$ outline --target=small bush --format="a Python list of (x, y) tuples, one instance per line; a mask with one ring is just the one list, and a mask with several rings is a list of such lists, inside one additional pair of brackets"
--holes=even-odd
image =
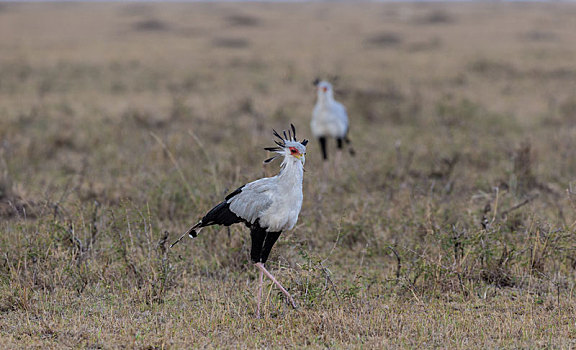
[(231, 37), (226, 38), (222, 37), (223, 38), (216, 38), (212, 40), (212, 44), (217, 47), (232, 49), (240, 49), (249, 47), (250, 45), (249, 41), (243, 38), (229, 38)]
[(444, 10), (434, 10), (416, 19), (417, 24), (427, 25), (450, 24), (456, 22), (454, 16), (450, 13)]
[(399, 33), (386, 32), (375, 34), (370, 36), (364, 41), (366, 46), (370, 47), (385, 48), (396, 47), (400, 45), (403, 41), (402, 37)]
[(147, 19), (149, 20), (144, 20), (134, 23), (132, 27), (133, 27), (134, 30), (144, 32), (159, 32), (166, 31), (170, 29), (170, 26), (165, 22), (160, 20), (154, 19)]
[(237, 14), (235, 15), (230, 15), (226, 17), (225, 18), (226, 22), (231, 26), (236, 27), (256, 27), (260, 25), (261, 21), (257, 18), (252, 16), (246, 15)]

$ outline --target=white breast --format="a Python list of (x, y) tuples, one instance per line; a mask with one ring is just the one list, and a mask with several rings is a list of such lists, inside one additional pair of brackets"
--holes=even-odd
[(311, 129), (314, 137), (327, 136), (338, 138), (344, 137), (346, 135), (348, 128), (348, 119), (346, 111), (343, 105), (335, 101), (331, 101), (330, 103), (322, 103), (319, 101), (316, 105), (313, 111), (313, 115), (311, 123)]
[(303, 198), (301, 190), (299, 191), (292, 191), (286, 194), (282, 197), (278, 197), (268, 209), (263, 214), (260, 219), (260, 225), (266, 228), (270, 232), (278, 232), (292, 229), (296, 224), (301, 209)]
[(302, 188), (303, 172), (303, 167), (301, 161), (294, 158), (289, 161), (281, 172), (277, 177), (276, 185), (273, 190), (274, 194), (270, 196), (273, 199), (271, 205), (262, 214), (259, 218), (260, 225), (265, 228), (270, 232), (278, 232), (292, 229), (296, 223), (302, 206), (303, 198)]

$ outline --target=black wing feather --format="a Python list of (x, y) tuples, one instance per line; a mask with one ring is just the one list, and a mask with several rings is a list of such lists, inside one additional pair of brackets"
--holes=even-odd
[(242, 192), (244, 185), (240, 187), (226, 196), (225, 199), (226, 201), (232, 198)]
[(242, 222), (246, 222), (245, 220), (239, 217), (229, 209), (230, 203), (223, 201), (213, 208), (202, 218), (201, 223), (202, 221), (201, 227), (203, 227), (217, 224), (218, 225), (229, 226), (236, 223)]

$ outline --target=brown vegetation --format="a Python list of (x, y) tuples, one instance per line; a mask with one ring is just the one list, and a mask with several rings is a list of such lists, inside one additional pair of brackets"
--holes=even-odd
[[(144, 348), (231, 347), (500, 348), (537, 347), (570, 348), (576, 346), (575, 304), (576, 262), (576, 135), (574, 86), (576, 54), (575, 8), (569, 4), (325, 4), (5, 4), (0, 7), (0, 322), (0, 348)], [(293, 311), (270, 284), (265, 292), (264, 320), (254, 319), (253, 281), (257, 273), (249, 262), (249, 234), (241, 227), (207, 229), (196, 239), (169, 249), (167, 245), (223, 196), (245, 182), (277, 171), (278, 163), (262, 168), (272, 128), (281, 129), (294, 122), (301, 137), (310, 137), (308, 126), (315, 95), (311, 80), (337, 74), (336, 95), (349, 109), (356, 158), (346, 156), (338, 175), (323, 173), (317, 144), (311, 140), (305, 172), (304, 204), (297, 228), (283, 234), (273, 250), (269, 266), (301, 305)]]

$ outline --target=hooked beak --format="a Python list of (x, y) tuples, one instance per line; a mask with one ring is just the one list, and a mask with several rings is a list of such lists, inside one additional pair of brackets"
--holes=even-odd
[(304, 166), (305, 162), (305, 155), (300, 153), (296, 153), (298, 154), (293, 154), (294, 157), (301, 161)]

